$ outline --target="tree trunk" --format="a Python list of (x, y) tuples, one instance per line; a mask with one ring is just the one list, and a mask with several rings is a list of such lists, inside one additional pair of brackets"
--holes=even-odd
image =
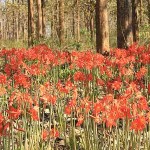
[[(94, 40), (94, 20), (93, 11), (91, 7), (90, 9), (90, 28), (91, 42), (95, 41)], [(91, 0), (90, 1), (90, 5), (92, 6), (93, 5), (93, 1)]]
[(148, 22), (150, 25), (150, 0), (148, 0)]
[(133, 38), (132, 21), (132, 10), (131, 1), (129, 0), (117, 0), (117, 44), (118, 48), (128, 48), (133, 42)]
[(64, 0), (59, 0), (59, 30), (60, 28), (59, 32), (59, 36), (60, 46), (62, 46), (64, 42)]
[(98, 53), (103, 53), (105, 51), (109, 51), (109, 31), (108, 20), (107, 5), (108, 1), (106, 0), (97, 0), (96, 3), (96, 48)]
[(139, 39), (139, 33), (138, 18), (138, 11), (137, 13), (138, 9), (137, 11), (138, 5), (138, 0), (133, 0), (132, 3), (132, 20), (133, 34), (133, 42), (137, 42)]
[[(15, 12), (13, 7), (13, 11), (12, 14), (13, 12), (12, 18), (13, 18), (12, 31), (13, 29), (12, 34), (13, 34), (12, 38), (14, 41), (16, 36), (15, 35)], [(14, 7), (15, 3), (14, 5), (15, 0), (12, 0), (13, 6)]]
[(19, 21), (19, 16), (17, 14), (16, 21), (16, 26), (15, 24), (16, 28), (16, 39), (18, 42), (19, 38), (19, 23), (18, 19)]
[(44, 37), (46, 33), (45, 28), (45, 0), (42, 0), (42, 33), (43, 37)]
[(138, 0), (140, 1), (140, 13), (139, 11), (140, 15), (139, 13), (140, 17), (139, 15), (140, 25), (142, 25), (143, 21), (143, 1), (142, 0)]
[(34, 17), (33, 11), (34, 13), (33, 8), (33, 0), (28, 0), (28, 46), (32, 46), (33, 45), (34, 31), (34, 22), (33, 15)]
[(77, 42), (81, 41), (80, 40), (80, 2), (81, 1), (77, 0)]
[(38, 36), (38, 41), (42, 36), (42, 11), (41, 0), (37, 0), (37, 6), (38, 20), (38, 32), (37, 30)]
[(72, 28), (73, 38), (75, 38), (75, 11), (73, 7), (73, 15), (72, 19), (73, 17), (72, 24)]
[(0, 39), (2, 39), (2, 22), (0, 22)]
[(90, 21), (90, 29), (91, 41), (92, 43), (94, 40), (94, 20), (93, 16), (91, 16)]

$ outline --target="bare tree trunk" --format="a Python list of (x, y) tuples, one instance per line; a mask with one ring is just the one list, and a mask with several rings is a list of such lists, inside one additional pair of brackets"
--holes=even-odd
[(148, 22), (150, 25), (150, 0), (148, 0)]
[(4, 38), (2, 36), (2, 20), (0, 23), (0, 39)]
[(28, 0), (28, 46), (32, 46), (33, 45), (34, 31), (34, 20), (33, 15), (34, 17), (33, 10), (33, 0)]
[(108, 4), (107, 0), (97, 0), (96, 3), (96, 48), (98, 53), (103, 53), (105, 51), (109, 51), (109, 32), (108, 19), (107, 6), (107, 2)]
[(52, 16), (51, 27), (51, 36), (53, 40), (54, 37), (55, 25), (55, 12), (53, 8), (52, 12)]
[(60, 46), (62, 46), (64, 42), (64, 0), (59, 0), (59, 27), (60, 31), (59, 32), (59, 36)]
[[(94, 40), (94, 20), (93, 11), (90, 7), (90, 28), (91, 42), (95, 41)], [(90, 0), (90, 5), (94, 4), (93, 3), (93, 2), (94, 1)]]
[(127, 47), (133, 43), (133, 38), (132, 21), (132, 13), (131, 9), (132, 11), (131, 1), (129, 0), (117, 0), (117, 44), (118, 48), (129, 48)]
[(59, 11), (60, 13), (59, 6), (59, 0), (56, 0), (55, 3), (55, 7), (53, 11), (54, 13), (54, 18), (53, 22), (54, 20), (53, 25), (53, 29), (52, 27), (53, 30), (52, 31), (54, 36), (52, 36), (56, 38), (54, 39), (58, 39), (60, 42), (60, 24), (59, 15), (60, 17)]
[[(12, 15), (13, 19), (13, 28), (12, 35), (13, 33), (12, 39), (15, 40), (15, 16), (14, 7), (13, 9), (13, 17)], [(12, 0), (13, 6), (15, 5), (14, 4), (15, 0)]]
[(42, 0), (42, 34), (44, 37), (46, 33), (45, 28), (45, 0)]
[(90, 21), (90, 29), (91, 41), (92, 43), (94, 40), (94, 20), (93, 16), (91, 16)]
[(19, 21), (18, 16), (17, 14), (16, 21), (16, 39), (18, 42), (19, 38), (19, 22), (18, 19)]
[(75, 39), (75, 11), (73, 7), (73, 14), (72, 27), (72, 31), (73, 29), (72, 33), (73, 31), (73, 36)]
[(18, 34), (17, 37), (18, 41), (21, 37), (21, 23), (23, 19), (24, 21), (24, 18), (21, 18), (21, 11), (20, 7), (22, 2), (19, 0), (18, 0), (18, 4), (19, 10), (17, 17), (17, 23), (18, 27), (17, 34)]
[(5, 34), (6, 30), (4, 29), (6, 29), (5, 25), (6, 27), (5, 21), (6, 20), (2, 19), (2, 39), (6, 40), (5, 39)]
[(137, 13), (138, 9), (137, 11), (138, 5), (138, 0), (132, 0), (132, 20), (133, 34), (133, 41), (136, 42), (139, 40), (139, 33), (138, 18), (138, 11)]
[(77, 0), (77, 42), (81, 41), (80, 40), (80, 2), (81, 1)]
[(140, 15), (139, 13), (140, 20), (139, 18), (140, 22), (140, 25), (142, 25), (143, 21), (143, 0), (139, 0), (140, 2), (140, 13), (139, 11)]
[(126, 35), (128, 47), (129, 46), (133, 44), (133, 30), (132, 23), (133, 25), (132, 18), (132, 0), (126, 0), (126, 6), (127, 10), (126, 8), (126, 14), (129, 14), (126, 16), (126, 20), (129, 20), (127, 21), (129, 22), (126, 21), (126, 28), (127, 30)]
[(37, 6), (38, 20), (38, 31), (37, 32), (38, 34), (38, 38), (39, 40), (42, 36), (42, 11), (41, 0), (37, 0)]

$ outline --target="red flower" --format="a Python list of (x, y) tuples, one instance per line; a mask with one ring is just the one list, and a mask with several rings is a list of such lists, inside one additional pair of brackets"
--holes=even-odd
[(133, 103), (131, 109), (132, 107), (133, 115), (133, 116), (137, 116), (138, 114), (138, 108), (137, 103)]
[(138, 100), (138, 108), (143, 111), (144, 110), (148, 110), (149, 108), (148, 109), (148, 104), (146, 98), (144, 96), (142, 97)]
[(76, 125), (77, 127), (81, 125), (82, 124), (83, 124), (84, 119), (83, 115), (79, 115), (77, 124)]
[(120, 81), (114, 81), (112, 84), (112, 88), (115, 90), (120, 90), (121, 86), (122, 86), (122, 82)]
[(5, 75), (1, 74), (0, 75), (0, 84), (6, 84), (7, 78)]
[(14, 75), (15, 85), (18, 86), (23, 86), (25, 88), (29, 88), (30, 84), (29, 78), (25, 75), (23, 74), (16, 74)]
[(99, 115), (94, 116), (90, 115), (90, 117), (94, 119), (95, 123), (99, 123), (98, 124), (101, 122), (100, 117)]
[(49, 137), (55, 138), (59, 137), (59, 131), (57, 129), (53, 128), (49, 131), (45, 130), (43, 130), (42, 135), (42, 140), (46, 141), (48, 138)]
[(74, 76), (74, 81), (85, 81), (86, 78), (84, 73), (79, 71), (75, 73)]
[(96, 82), (98, 86), (102, 86), (106, 83), (101, 79), (97, 79)]
[(21, 113), (21, 111), (18, 107), (17, 109), (12, 106), (9, 106), (9, 110), (8, 108), (7, 112), (9, 116), (7, 117), (10, 119), (14, 119), (14, 120), (19, 118), (19, 117)]
[(131, 122), (130, 130), (131, 129), (137, 131), (142, 131), (146, 126), (146, 118), (144, 116), (140, 116), (136, 118), (136, 119)]
[(140, 68), (140, 70), (135, 74), (137, 75), (135, 75), (137, 79), (141, 79), (147, 72), (147, 69), (144, 67)]
[(69, 105), (71, 108), (76, 106), (76, 99), (73, 99), (69, 101)]
[(100, 113), (100, 112), (104, 110), (104, 106), (102, 102), (97, 102), (94, 104), (93, 113), (95, 115), (96, 115)]
[(41, 98), (41, 102), (42, 101), (45, 103), (49, 103), (49, 102), (53, 105), (57, 104), (56, 103), (56, 97), (52, 95), (51, 95), (48, 93), (44, 94)]
[(8, 77), (9, 76), (11, 75), (11, 68), (10, 64), (6, 64), (4, 70)]
[(38, 121), (39, 119), (38, 115), (38, 111), (33, 108), (32, 107), (29, 111), (29, 112), (31, 116), (34, 121)]
[(71, 113), (71, 107), (69, 105), (65, 107), (64, 113), (68, 115), (72, 114)]
[(103, 100), (105, 104), (110, 103), (112, 103), (114, 100), (114, 96), (111, 94), (107, 94), (107, 95), (103, 97)]
[(62, 81), (58, 81), (57, 86), (58, 90), (61, 92), (68, 94), (69, 90), (68, 91), (68, 87), (64, 87), (62, 83), (60, 82)]
[(1, 135), (6, 136), (6, 132), (8, 128), (9, 130), (10, 124), (11, 126), (10, 122), (5, 123), (5, 121), (4, 121), (0, 123), (0, 136), (3, 136)]
[(88, 81), (92, 81), (93, 80), (93, 76), (90, 72), (90, 74), (87, 74), (86, 79)]
[(86, 113), (88, 113), (90, 111), (92, 102), (87, 99), (89, 98), (86, 98), (82, 100), (81, 103), (81, 108), (85, 109)]
[(50, 103), (53, 105), (57, 104), (56, 103), (56, 96), (52, 95), (50, 95)]
[(4, 118), (0, 112), (0, 122), (1, 124), (4, 120)]
[(42, 135), (42, 140), (46, 141), (48, 137), (49, 133), (47, 130), (43, 130)]
[(57, 138), (58, 136), (59, 138), (59, 131), (54, 128), (52, 128), (50, 132), (50, 136), (53, 137)]
[(106, 126), (112, 128), (112, 126), (116, 126), (116, 123), (114, 119), (112, 118), (107, 118), (106, 121)]

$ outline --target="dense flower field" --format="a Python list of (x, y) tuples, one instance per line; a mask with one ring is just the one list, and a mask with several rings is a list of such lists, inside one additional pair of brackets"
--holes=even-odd
[(0, 65), (1, 63), (0, 79), (0, 150), (48, 150), (55, 149), (78, 150), (109, 150), (150, 149), (150, 106), (149, 102), (150, 96), (150, 48), (134, 44), (127, 50), (123, 50), (117, 49), (111, 50), (109, 56), (104, 56), (90, 51), (82, 52), (73, 51), (69, 52), (53, 51), (45, 45), (41, 45), (28, 49), (14, 49), (6, 50), (4, 49), (0, 51)]

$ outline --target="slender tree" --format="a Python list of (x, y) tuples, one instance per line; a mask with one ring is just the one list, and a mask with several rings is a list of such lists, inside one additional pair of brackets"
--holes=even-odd
[(73, 4), (72, 17), (72, 32), (74, 39), (75, 37), (75, 11), (74, 6)]
[(38, 30), (37, 31), (38, 35), (38, 39), (40, 39), (42, 36), (42, 9), (41, 0), (37, 0), (37, 5), (38, 19)]
[(150, 25), (150, 0), (148, 0), (148, 22)]
[(46, 20), (45, 15), (45, 7), (46, 3), (45, 5), (45, 0), (42, 0), (42, 34), (44, 37), (46, 33), (45, 28), (46, 24), (45, 26), (46, 21), (45, 18)]
[(2, 15), (2, 11), (1, 2), (0, 5), (0, 19), (1, 17), (0, 22), (0, 39), (4, 38), (3, 37), (3, 24), (2, 17), (3, 19)]
[(138, 4), (139, 0), (132, 0), (132, 20), (133, 34), (133, 41), (136, 42), (139, 40), (139, 31), (138, 16)]
[(94, 1), (90, 0), (90, 6), (91, 4), (90, 11), (90, 28), (91, 42), (95, 41), (94, 40), (94, 14), (93, 16), (94, 12), (93, 14), (94, 11), (93, 6), (93, 2)]
[(79, 43), (80, 39), (80, 0), (77, 0), (77, 40)]
[(108, 21), (107, 6), (108, 1), (106, 0), (97, 0), (96, 3), (96, 48), (98, 53), (103, 53), (105, 51), (109, 51), (109, 30)]
[[(12, 39), (15, 40), (15, 12), (13, 7), (13, 11), (12, 14), (13, 12), (12, 19), (13, 17), (13, 22), (12, 26), (13, 26), (12, 34), (12, 36), (13, 34)], [(14, 4), (11, 6), (14, 6), (15, 0), (12, 0), (12, 4)]]
[(139, 0), (140, 5), (139, 16), (139, 22), (141, 26), (143, 23), (143, 0)]
[(29, 46), (33, 45), (34, 31), (34, 17), (33, 19), (34, 14), (33, 11), (34, 13), (33, 6), (33, 0), (28, 0), (28, 46)]
[(59, 36), (60, 46), (62, 46), (64, 42), (64, 0), (59, 0)]
[(131, 0), (117, 0), (117, 44), (118, 48), (129, 48), (127, 47), (133, 43), (133, 38), (132, 21), (132, 5)]

